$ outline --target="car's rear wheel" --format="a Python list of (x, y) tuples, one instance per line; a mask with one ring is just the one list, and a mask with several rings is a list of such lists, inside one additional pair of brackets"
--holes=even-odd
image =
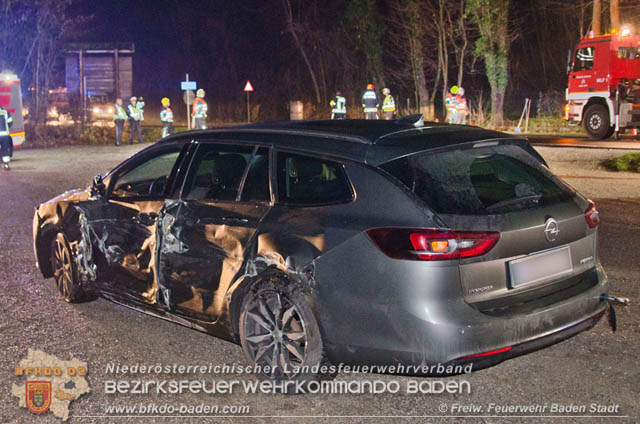
[(67, 241), (63, 233), (57, 233), (52, 241), (51, 250), (51, 259), (53, 275), (60, 297), (67, 302), (74, 303), (83, 300), (85, 293), (81, 286), (76, 264), (75, 259)]
[(332, 378), (334, 374), (321, 368), (331, 366), (323, 360), (323, 345), (319, 328), (311, 309), (302, 293), (295, 285), (290, 283), (284, 278), (270, 278), (256, 283), (244, 298), (239, 319), (239, 332), (241, 344), (245, 354), (252, 363), (259, 378), (279, 383), (277, 389), (285, 393), (303, 393), (311, 382), (323, 379)]
[(587, 109), (584, 116), (584, 127), (589, 136), (595, 139), (602, 139), (607, 138), (607, 136), (613, 134), (613, 132), (609, 133), (613, 128), (610, 126), (608, 113), (604, 106), (598, 104), (594, 104)]

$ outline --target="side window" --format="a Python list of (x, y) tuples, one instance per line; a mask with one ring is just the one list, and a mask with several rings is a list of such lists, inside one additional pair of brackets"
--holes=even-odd
[(328, 160), (281, 152), (277, 154), (278, 201), (285, 204), (300, 206), (306, 206), (345, 203), (353, 200), (353, 194), (349, 180), (342, 164)]
[(595, 47), (591, 46), (579, 48), (576, 53), (573, 70), (575, 72), (592, 70), (594, 63), (594, 57)]
[(207, 145), (202, 144), (199, 148), (190, 169), (185, 186), (183, 197), (188, 200), (202, 200), (235, 201), (245, 170), (254, 150), (253, 146)]
[(618, 47), (618, 51), (617, 55), (619, 59), (627, 59), (631, 60), (638, 59), (639, 57), (639, 49), (636, 47), (624, 47), (620, 46), (622, 47)]
[(164, 195), (171, 172), (180, 153), (180, 149), (176, 148), (175, 150), (165, 151), (141, 163), (118, 177), (113, 185), (112, 196), (124, 198), (147, 197), (160, 197)]
[(250, 202), (270, 202), (271, 198), (269, 184), (269, 150), (265, 148), (259, 148), (252, 159), (248, 173), (242, 190), (241, 201)]

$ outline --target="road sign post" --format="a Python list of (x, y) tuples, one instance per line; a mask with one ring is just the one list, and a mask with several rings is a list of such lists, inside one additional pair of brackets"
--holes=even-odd
[(191, 105), (195, 97), (194, 91), (197, 89), (197, 85), (196, 81), (189, 81), (189, 75), (187, 72), (186, 76), (185, 81), (181, 81), (181, 88), (184, 92), (183, 96), (183, 100), (187, 106), (187, 128), (192, 130), (191, 119)]
[(250, 92), (254, 91), (249, 79), (245, 85), (244, 90), (246, 92), (247, 106), (247, 122), (250, 123)]

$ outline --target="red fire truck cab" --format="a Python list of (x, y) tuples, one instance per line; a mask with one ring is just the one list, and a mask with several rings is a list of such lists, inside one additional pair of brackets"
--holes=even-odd
[(588, 135), (595, 139), (605, 139), (625, 128), (640, 128), (640, 36), (630, 34), (627, 30), (620, 33), (584, 38), (573, 52), (569, 70), (568, 85), (566, 93), (567, 104), (564, 109), (564, 119), (571, 122), (582, 123)]

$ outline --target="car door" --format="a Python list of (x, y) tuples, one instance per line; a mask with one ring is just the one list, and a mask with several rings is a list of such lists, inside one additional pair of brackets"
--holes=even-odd
[(189, 142), (181, 142), (149, 149), (135, 156), (113, 172), (110, 177), (105, 195), (92, 206), (92, 212), (86, 215), (92, 235), (93, 250), (99, 252), (100, 288), (107, 293), (125, 299), (147, 303), (156, 303), (155, 260), (156, 230), (156, 218), (166, 199), (169, 191), (174, 184), (179, 166), (186, 154)]
[(188, 172), (179, 201), (167, 201), (160, 218), (160, 246), (158, 253), (159, 282), (165, 305), (175, 313), (210, 322), (216, 321), (224, 307), (224, 298), (228, 288), (240, 275), (247, 247), (252, 243), (259, 223), (271, 207), (272, 201), (269, 177), (269, 148), (250, 145), (216, 144), (203, 143), (198, 146)]

